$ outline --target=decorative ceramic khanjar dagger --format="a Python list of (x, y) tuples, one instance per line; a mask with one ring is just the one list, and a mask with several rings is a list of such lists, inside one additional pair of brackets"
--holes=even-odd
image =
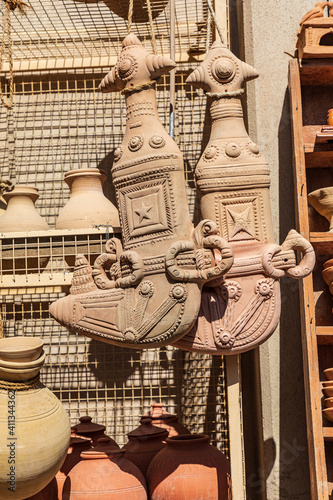
[[(296, 278), (304, 277), (312, 271), (315, 260), (313, 247), (294, 230), (290, 231), (284, 243), (280, 246), (274, 244), (269, 194), (269, 167), (256, 144), (249, 138), (244, 125), (241, 101), (242, 84), (258, 76), (254, 68), (236, 58), (221, 42), (215, 42), (204, 61), (187, 79), (187, 83), (205, 90), (211, 99), (210, 112), (212, 123), (211, 136), (206, 148), (196, 167), (196, 182), (200, 197), (201, 214), (217, 223), (223, 237), (230, 243), (234, 254), (234, 263), (224, 282), (213, 288), (205, 286), (198, 320), (193, 329), (174, 345), (183, 349), (214, 354), (228, 354), (244, 352), (263, 342), (276, 328), (280, 314), (280, 301), (279, 278), (285, 275)], [(304, 256), (302, 261), (297, 267), (293, 250), (300, 250)]]
[[(119, 240), (111, 239), (106, 246), (106, 252), (97, 258), (92, 271), (83, 255), (78, 257), (70, 295), (52, 304), (50, 310), (55, 319), (71, 330), (108, 342), (135, 348), (153, 347), (167, 344), (185, 334), (195, 322), (199, 309), (203, 284), (222, 275), (231, 267), (233, 259), (230, 245), (217, 234), (217, 224), (205, 219), (194, 230), (190, 220), (186, 198), (182, 155), (177, 146), (164, 129), (158, 117), (154, 80), (174, 67), (175, 63), (166, 57), (149, 55), (136, 36), (130, 34), (125, 38), (119, 61), (101, 83), (101, 88), (104, 92), (121, 91), (125, 94), (127, 115), (126, 131), (121, 146), (116, 149), (112, 175), (118, 201), (124, 249)], [(216, 264), (213, 251), (218, 250), (221, 260)]]

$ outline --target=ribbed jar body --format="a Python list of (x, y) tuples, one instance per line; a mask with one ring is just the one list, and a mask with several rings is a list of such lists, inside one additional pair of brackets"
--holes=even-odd
[(225, 456), (209, 443), (209, 437), (204, 435), (181, 435), (167, 439), (167, 446), (155, 456), (149, 467), (147, 475), (147, 485), (151, 500), (231, 500), (230, 469), (229, 463)]

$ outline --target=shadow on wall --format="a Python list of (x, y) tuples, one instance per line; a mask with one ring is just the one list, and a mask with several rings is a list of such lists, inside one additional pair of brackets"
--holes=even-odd
[[(284, 277), (281, 281), (280, 353), (280, 389), (280, 395), (280, 499), (310, 499), (309, 473), (304, 473), (309, 467), (307, 445), (305, 405), (301, 335), (299, 292), (299, 281)], [(283, 241), (290, 228), (295, 228), (295, 213), (292, 144), (288, 89), (286, 89), (278, 133), (279, 155), (279, 197), (280, 241)]]

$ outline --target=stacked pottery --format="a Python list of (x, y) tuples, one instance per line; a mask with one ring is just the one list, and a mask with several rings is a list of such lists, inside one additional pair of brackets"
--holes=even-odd
[(106, 426), (93, 422), (91, 416), (83, 416), (79, 418), (80, 423), (73, 426), (72, 429), (79, 436), (87, 438), (91, 440), (91, 445), (92, 447), (96, 446), (99, 439), (102, 438), (107, 437), (114, 446), (119, 447), (115, 441), (105, 434)]
[(168, 430), (168, 437), (172, 437), (178, 435), (186, 434), (190, 434), (190, 431), (179, 422), (177, 416), (169, 413), (163, 409), (163, 403), (153, 403), (151, 406), (151, 410), (146, 414), (141, 417), (144, 418), (148, 418), (152, 419), (152, 424), (164, 429)]
[(333, 422), (333, 368), (328, 368), (323, 372), (327, 380), (327, 381), (322, 382), (323, 388), (323, 392), (325, 396), (324, 403), (326, 408), (324, 409), (323, 410), (323, 414), (325, 418)]
[(318, 213), (326, 218), (329, 222), (329, 232), (333, 232), (333, 187), (325, 187), (309, 193), (308, 198), (309, 203), (313, 206)]
[(65, 174), (65, 181), (69, 186), (71, 193), (69, 201), (60, 212), (56, 222), (56, 229), (66, 229), (93, 228), (99, 225), (107, 225), (113, 227), (120, 227), (119, 218), (117, 208), (104, 196), (102, 186), (106, 179), (105, 172), (94, 168), (81, 169), (73, 170)]
[(156, 455), (150, 464), (147, 475), (147, 485), (151, 500), (231, 500), (231, 492), (230, 467), (228, 461), (224, 455), (209, 443), (209, 437), (202, 434), (194, 434), (192, 435), (179, 435), (167, 439), (167, 446)]
[(131, 462), (124, 458), (125, 451), (120, 449), (112, 444), (110, 438), (105, 437), (98, 440), (98, 444), (95, 448), (81, 453), (81, 460), (70, 472), (65, 481), (63, 491), (63, 500), (147, 500), (146, 486), (144, 477), (138, 468)]
[(152, 418), (142, 418), (140, 421), (140, 426), (127, 434), (128, 438), (128, 441), (122, 449), (125, 450), (125, 458), (129, 460), (137, 466), (146, 478), (149, 465), (156, 454), (166, 446), (166, 439), (168, 436), (168, 430), (152, 425)]
[(20, 500), (36, 494), (48, 485), (57, 473), (66, 457), (70, 436), (70, 423), (65, 411), (60, 402), (39, 380), (39, 372), (44, 362), (43, 340), (32, 337), (0, 338), (0, 500)]
[(324, 279), (324, 280), (329, 287), (329, 291), (333, 296), (333, 259), (329, 259), (324, 263), (323, 268), (322, 275)]

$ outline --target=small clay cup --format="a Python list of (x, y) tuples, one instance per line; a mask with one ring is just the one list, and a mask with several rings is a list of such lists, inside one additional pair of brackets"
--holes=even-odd
[(2, 338), (0, 342), (0, 359), (11, 362), (12, 361), (27, 362), (36, 360), (40, 357), (44, 343), (42, 339), (33, 337), (9, 337), (5, 338)]
[(333, 368), (327, 368), (329, 369), (325, 369), (323, 372), (328, 381), (332, 381), (333, 384)]

